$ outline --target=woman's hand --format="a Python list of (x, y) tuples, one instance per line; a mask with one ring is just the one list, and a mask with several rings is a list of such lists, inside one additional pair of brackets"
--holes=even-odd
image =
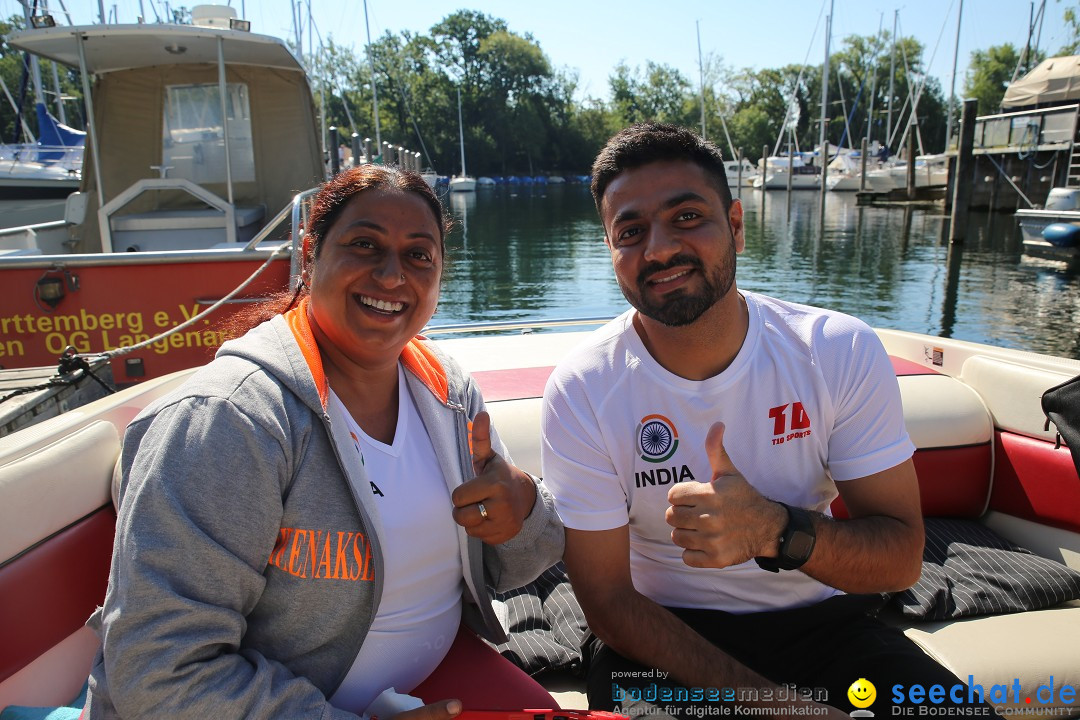
[(490, 415), (486, 412), (479, 412), (472, 423), (471, 446), (475, 478), (460, 485), (452, 492), (453, 516), (458, 524), (465, 528), (468, 534), (492, 545), (503, 543), (517, 535), (526, 517), (531, 513), (536, 497), (536, 488), (531, 478), (523, 471), (509, 464), (491, 449)]
[(462, 712), (462, 703), (458, 700), (453, 700), (436, 702), (411, 710), (401, 712), (386, 718), (380, 718), (372, 717), (372, 720), (449, 720)]

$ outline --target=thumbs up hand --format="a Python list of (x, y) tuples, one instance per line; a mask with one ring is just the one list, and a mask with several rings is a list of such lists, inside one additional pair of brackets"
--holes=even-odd
[(492, 545), (503, 543), (517, 535), (533, 507), (537, 492), (535, 484), (525, 472), (508, 463), (492, 449), (490, 415), (484, 410), (475, 416), (471, 429), (471, 443), (474, 477), (455, 488), (451, 496), (454, 520), (465, 529), (468, 534)]
[(673, 542), (684, 549), (683, 560), (688, 566), (718, 568), (740, 564), (756, 556), (776, 556), (780, 539), (787, 522), (787, 512), (782, 506), (762, 496), (745, 478), (734, 465), (723, 444), (725, 425), (717, 421), (709, 430), (705, 444), (712, 472), (711, 482), (685, 482), (674, 485), (668, 492), (669, 507), (665, 515), (666, 522), (674, 528), (671, 534)]

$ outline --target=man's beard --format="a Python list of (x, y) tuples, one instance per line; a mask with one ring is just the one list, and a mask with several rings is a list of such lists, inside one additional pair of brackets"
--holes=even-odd
[[(670, 327), (679, 327), (691, 324), (728, 293), (734, 285), (735, 275), (735, 256), (733, 251), (726, 256), (713, 273), (707, 274), (700, 259), (694, 256), (682, 254), (674, 256), (667, 264), (652, 263), (641, 271), (633, 288), (619, 281), (620, 288), (628, 302), (644, 316)], [(705, 287), (695, 294), (684, 288), (672, 292), (657, 301), (648, 300), (648, 288), (645, 278), (678, 266), (689, 266), (700, 272)]]

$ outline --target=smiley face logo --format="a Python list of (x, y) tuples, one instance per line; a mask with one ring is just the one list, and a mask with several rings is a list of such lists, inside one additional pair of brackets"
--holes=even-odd
[(849, 687), (847, 694), (849, 700), (854, 707), (864, 709), (872, 705), (876, 698), (876, 688), (871, 682), (864, 678), (860, 678)]

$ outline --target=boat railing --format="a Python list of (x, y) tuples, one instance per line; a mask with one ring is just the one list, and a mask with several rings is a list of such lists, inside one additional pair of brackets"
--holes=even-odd
[(63, 168), (73, 175), (77, 175), (81, 170), (83, 162), (84, 150), (83, 146), (65, 146), (43, 145), (35, 143), (5, 144), (0, 147), (0, 172), (12, 173), (28, 163), (32, 163)]
[(528, 334), (537, 330), (566, 328), (571, 327), (603, 325), (611, 320), (610, 316), (602, 317), (564, 318), (542, 320), (485, 321), (451, 324), (444, 324), (428, 326), (421, 330), (421, 334), (428, 336), (455, 334), (473, 334), (477, 333), (518, 331), (522, 334)]
[(300, 266), (302, 250), (303, 237), (310, 213), (313, 198), (319, 192), (319, 187), (314, 187), (295, 195), (291, 204), (291, 230), (292, 246), (290, 276), (290, 289), (296, 289), (300, 276)]

